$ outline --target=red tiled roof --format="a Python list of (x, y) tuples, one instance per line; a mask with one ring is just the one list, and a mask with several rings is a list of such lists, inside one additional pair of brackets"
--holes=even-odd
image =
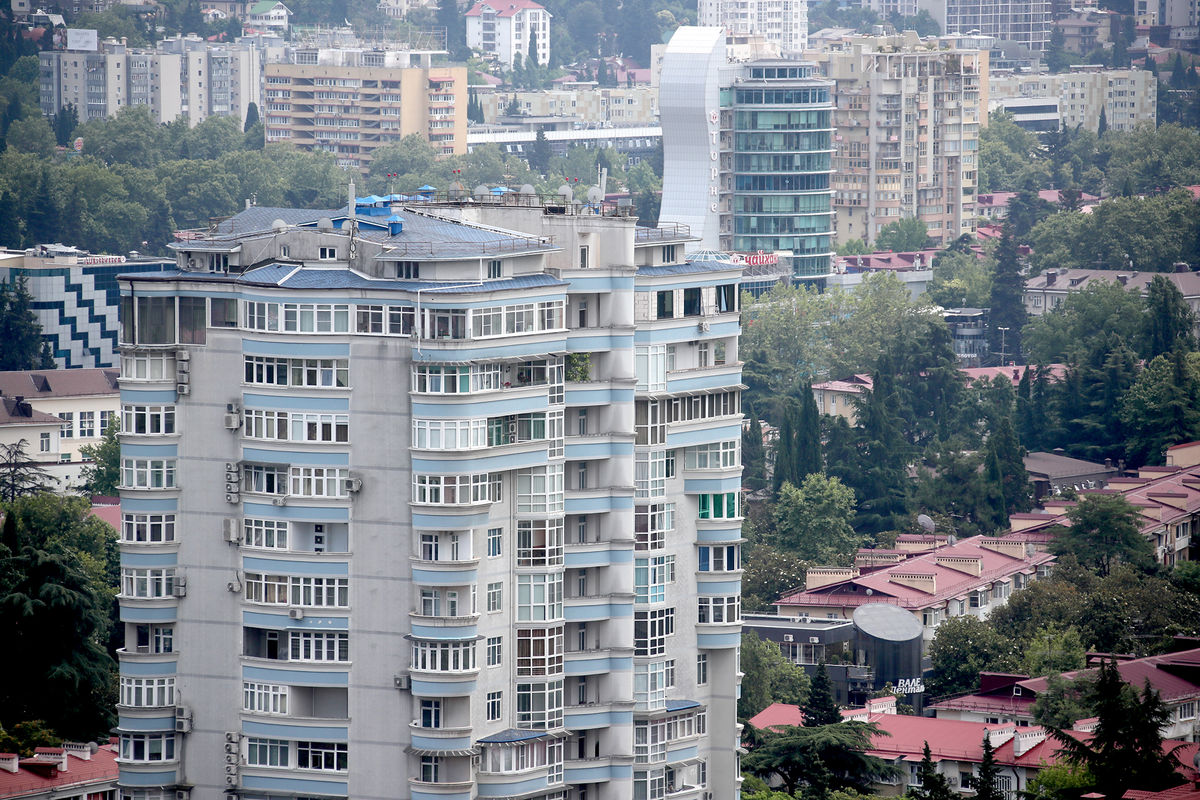
[(121, 509), (119, 504), (101, 504), (93, 501), (90, 511), (91, 514), (101, 519), (120, 532), (121, 526)]
[(532, 0), (484, 0), (483, 2), (479, 2), (467, 12), (465, 16), (482, 16), (484, 8), (491, 8), (498, 17), (511, 17), (523, 10), (545, 10), (542, 6)]
[(0, 372), (0, 394), (11, 397), (22, 396), (29, 400), (40, 398), (75, 397), (101, 395), (117, 395), (119, 391), (117, 383), (120, 371), (113, 369), (96, 368), (92, 369), (72, 369), (13, 371)]
[(778, 703), (773, 703), (748, 720), (749, 724), (760, 730), (766, 730), (789, 726), (803, 726), (803, 714), (799, 706), (790, 704)]
[(109, 789), (114, 785), (118, 774), (116, 760), (117, 754), (113, 746), (101, 746), (89, 761), (68, 754), (67, 771), (41, 770), (34, 771), (24, 768), (24, 763), (33, 759), (22, 759), (22, 768), (15, 773), (0, 770), (0, 798), (13, 798), (38, 794), (61, 794), (69, 787), (80, 787), (81, 793), (84, 786), (107, 784)]

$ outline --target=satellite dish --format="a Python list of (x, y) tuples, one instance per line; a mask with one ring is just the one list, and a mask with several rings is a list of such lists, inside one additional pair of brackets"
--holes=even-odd
[(526, 183), (520, 187), (519, 194), (527, 196), (532, 196), (536, 194), (535, 188), (530, 184)]
[(573, 196), (573, 192), (570, 186), (563, 183), (556, 192), (568, 202), (572, 201)]
[(917, 518), (917, 524), (925, 531), (929, 533), (934, 533), (936, 528), (935, 524), (931, 517), (925, 514), (920, 514)]
[(286, 230), (287, 224), (284, 220), (280, 219), (276, 219), (272, 222), (271, 227), (273, 231), (278, 232)]
[(588, 189), (586, 195), (588, 203), (598, 203), (602, 201), (604, 197), (604, 194), (598, 186), (593, 186)]
[(333, 223), (331, 218), (327, 217), (321, 217), (317, 224), (318, 230), (325, 231), (333, 231)]
[(491, 191), (485, 184), (480, 184), (474, 188), (473, 194), (476, 199), (480, 199), (491, 195)]

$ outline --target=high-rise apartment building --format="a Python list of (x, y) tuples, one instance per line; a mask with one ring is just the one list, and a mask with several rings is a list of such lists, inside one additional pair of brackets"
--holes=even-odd
[(992, 109), (1010, 110), (1019, 125), (1036, 130), (1055, 130), (1081, 127), (1094, 132), (1098, 130), (1102, 111), (1108, 130), (1129, 131), (1144, 123), (1155, 124), (1157, 105), (1156, 76), (1149, 71), (1137, 69), (1110, 70), (1097, 66), (1078, 66), (1059, 74), (992, 74), (989, 79), (989, 104)]
[(720, 28), (680, 27), (666, 47), (660, 82), (660, 110), (664, 150), (664, 190), (660, 220), (685, 223), (699, 236), (702, 247), (736, 252), (777, 254), (797, 279), (819, 278), (830, 273), (832, 249), (830, 166), (832, 119), (831, 83), (815, 75), (812, 63), (765, 57), (731, 62), (727, 57), (725, 34)]
[(928, 10), (945, 34), (973, 34), (994, 37), (1003, 41), (1014, 42), (1036, 51), (1045, 50), (1049, 43), (1052, 18), (1052, 0), (916, 0), (918, 10)]
[(930, 237), (947, 243), (974, 229), (979, 127), (987, 108), (987, 51), (955, 49), (953, 40), (921, 40), (911, 31), (899, 36), (879, 37), (854, 36), (820, 54), (812, 54), (825, 74), (834, 81), (836, 135), (833, 180), (838, 242), (861, 238), (872, 243), (882, 227), (903, 218), (917, 217), (927, 224)]
[(167, 124), (185, 116), (192, 126), (211, 116), (232, 116), (243, 125), (249, 103), (260, 103), (261, 79), (260, 52), (252, 45), (216, 45), (194, 36), (161, 40), (153, 50), (131, 48), (111, 40), (97, 43), (96, 50), (43, 51), (39, 54), (40, 76), (39, 86), (41, 111), (49, 116), (57, 113), (69, 104), (74, 105), (81, 121), (113, 116), (126, 106), (148, 106), (157, 121)]
[(420, 52), (319, 48), (301, 48), (289, 52), (289, 62), (265, 65), (264, 120), (267, 142), (286, 142), (304, 150), (332, 152), (341, 166), (366, 171), (376, 148), (400, 142), (404, 137), (416, 133), (431, 142), (442, 155), (466, 153), (467, 67), (435, 64), (433, 51)]
[(808, 0), (698, 0), (697, 18), (699, 26), (724, 28), (728, 33), (757, 35), (774, 44), (784, 53), (799, 53), (807, 49), (808, 25)]
[(388, 207), (371, 196), (337, 211), (248, 208), (207, 238), (177, 245), (180, 270), (122, 279), (122, 559), (119, 736), (122, 800), (329, 798), (606, 800), (735, 797), (737, 789), (737, 650), (740, 640), (739, 267), (729, 261), (686, 261), (684, 228), (640, 229), (618, 209), (564, 202), (544, 206), (523, 195), (530, 204)]

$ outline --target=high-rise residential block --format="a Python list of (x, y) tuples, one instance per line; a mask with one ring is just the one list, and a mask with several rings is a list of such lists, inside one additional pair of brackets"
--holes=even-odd
[(267, 142), (285, 142), (305, 150), (331, 152), (340, 166), (366, 171), (377, 148), (398, 143), (406, 136), (416, 134), (430, 141), (441, 155), (466, 153), (467, 67), (434, 64), (434, 52), (383, 51), (360, 49), (301, 48), (290, 52), (288, 62), (265, 65), (264, 120)]
[(707, 27), (723, 27), (728, 33), (757, 35), (776, 45), (784, 53), (801, 53), (807, 48), (808, 26), (808, 0), (699, 0), (697, 15), (699, 25)]
[(535, 63), (543, 66), (549, 63), (550, 47), (550, 13), (542, 6), (532, 0), (479, 0), (466, 13), (466, 45), (511, 70), (519, 60), (521, 64)]
[(974, 229), (979, 128), (987, 108), (987, 51), (956, 49), (953, 40), (921, 40), (909, 31), (901, 36), (879, 37), (853, 36), (814, 57), (834, 84), (836, 131), (833, 182), (838, 242), (861, 238), (873, 243), (881, 228), (902, 218), (918, 218), (925, 223), (932, 238), (947, 243)]
[(832, 131), (831, 83), (815, 75), (812, 63), (766, 57), (729, 61), (724, 33), (720, 28), (681, 27), (666, 47), (660, 82), (660, 109), (664, 151), (664, 190), (660, 220), (687, 224), (700, 239), (701, 247), (746, 253), (764, 252), (788, 265), (796, 279), (820, 278), (830, 273), (832, 249), (830, 162)]
[(1004, 41), (1014, 42), (1035, 51), (1044, 51), (1049, 44), (1052, 18), (1052, 0), (916, 0), (916, 9), (928, 11), (945, 34), (969, 34), (991, 36)]
[(1072, 67), (1069, 72), (1054, 74), (993, 74), (989, 81), (989, 104), (992, 108), (1010, 111), (1019, 125), (1034, 130), (1054, 130), (1082, 127), (1093, 132), (1098, 131), (1102, 112), (1108, 130), (1131, 131), (1141, 124), (1155, 125), (1157, 109), (1157, 77), (1149, 71), (1137, 69), (1110, 70), (1097, 66)]
[(122, 554), (119, 737), (123, 800), (326, 798), (607, 800), (736, 797), (741, 563), (738, 264), (683, 259), (686, 228), (640, 229), (622, 209), (520, 196), (505, 201), (399, 207), (370, 196), (336, 211), (248, 208), (203, 239), (177, 244), (179, 270), (122, 279)]

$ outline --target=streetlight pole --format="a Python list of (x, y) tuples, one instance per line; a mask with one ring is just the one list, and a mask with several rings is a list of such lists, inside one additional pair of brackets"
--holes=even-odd
[(1000, 361), (999, 366), (1003, 367), (1006, 365), (1005, 358), (1006, 350), (1005, 346), (1006, 334), (1010, 327), (997, 326), (997, 330), (1001, 331), (1002, 339), (1000, 353)]

